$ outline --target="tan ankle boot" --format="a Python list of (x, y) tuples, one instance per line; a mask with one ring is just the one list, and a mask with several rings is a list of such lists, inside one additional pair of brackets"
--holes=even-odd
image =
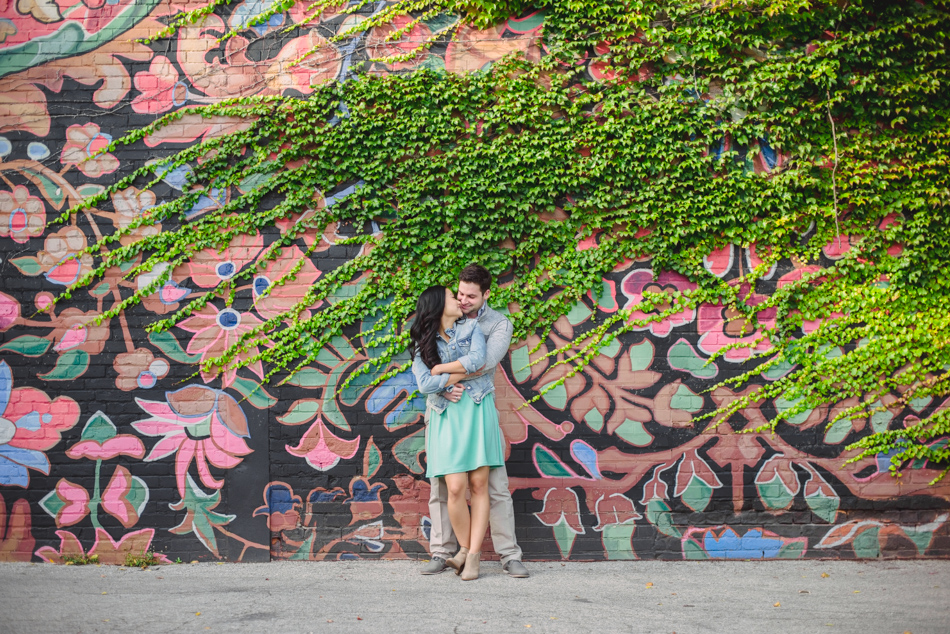
[(470, 551), (465, 559), (464, 568), (462, 571), (460, 576), (463, 581), (467, 581), (477, 579), (479, 575), (480, 557), (480, 552), (471, 553)]
[(456, 555), (446, 560), (447, 565), (455, 570), (455, 575), (460, 575), (465, 565), (467, 556), (469, 552), (468, 548), (461, 547)]

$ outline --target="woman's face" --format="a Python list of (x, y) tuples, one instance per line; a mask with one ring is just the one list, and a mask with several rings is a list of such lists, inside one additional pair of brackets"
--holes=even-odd
[(446, 289), (446, 296), (445, 305), (443, 313), (444, 317), (458, 318), (462, 316), (462, 312), (458, 301), (450, 289)]

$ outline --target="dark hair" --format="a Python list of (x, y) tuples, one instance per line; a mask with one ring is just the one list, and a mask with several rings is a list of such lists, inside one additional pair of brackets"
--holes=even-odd
[(462, 271), (459, 277), (459, 281), (476, 284), (479, 286), (483, 294), (490, 289), (492, 282), (492, 275), (486, 268), (478, 264), (473, 263), (465, 267)]
[(432, 368), (440, 363), (436, 338), (440, 328), (442, 316), (445, 308), (446, 294), (446, 287), (439, 285), (435, 285), (428, 288), (422, 293), (417, 301), (415, 320), (410, 329), (410, 341), (409, 350), (412, 358), (419, 354), (427, 367)]

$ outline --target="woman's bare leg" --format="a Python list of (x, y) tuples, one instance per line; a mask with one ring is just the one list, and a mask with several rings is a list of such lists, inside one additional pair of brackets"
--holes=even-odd
[(469, 473), (454, 473), (445, 475), (445, 480), (448, 491), (448, 499), (447, 503), (450, 522), (455, 533), (459, 545), (467, 551), (470, 547), (469, 537), (471, 532), (471, 526), (469, 510), (465, 495), (469, 480)]
[[(470, 552), (479, 553), (489, 524), (489, 514), (490, 504), (488, 492), (488, 484), (489, 466), (482, 466), (468, 473), (468, 485), (471, 492), (471, 506), (470, 537), (466, 536), (470, 541)], [(459, 532), (456, 528), (456, 535), (459, 536)]]

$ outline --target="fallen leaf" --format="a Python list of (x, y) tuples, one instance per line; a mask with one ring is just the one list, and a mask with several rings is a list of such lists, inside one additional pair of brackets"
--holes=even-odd
[(196, 612), (195, 614), (196, 616), (200, 616), (201, 614), (200, 610), (199, 612)]
[(100, 594), (105, 595), (108, 593), (105, 591), (104, 591)]
[(862, 592), (859, 590), (855, 590), (854, 593), (856, 594)]
[(646, 588), (651, 588), (653, 587), (653, 583), (652, 582), (648, 582), (647, 584), (646, 582)]
[(773, 607), (779, 607), (781, 606), (780, 602), (777, 602), (773, 604)]
[(359, 616), (358, 617), (357, 615), (356, 620), (364, 620)]
[(823, 578), (827, 578), (831, 576), (827, 573), (821, 573), (821, 577)]
[(799, 593), (802, 594), (810, 594), (810, 591), (806, 590), (800, 590)]
[(193, 564), (197, 564), (198, 562), (198, 560), (193, 560), (189, 563)]

